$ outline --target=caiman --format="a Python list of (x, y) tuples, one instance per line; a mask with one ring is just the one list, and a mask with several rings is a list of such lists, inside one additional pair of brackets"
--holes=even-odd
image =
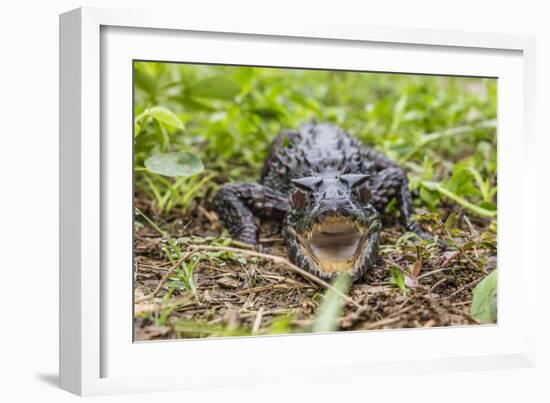
[(411, 217), (413, 213), (411, 196), (405, 171), (389, 158), (378, 151), (365, 146), (344, 131), (329, 123), (304, 123), (296, 130), (283, 130), (273, 141), (262, 171), (260, 183), (228, 183), (222, 186), (214, 198), (214, 208), (219, 217), (234, 239), (252, 245), (261, 250), (259, 239), (260, 229), (256, 219), (273, 219), (282, 223), (282, 235), (287, 245), (289, 259), (297, 266), (312, 273), (325, 280), (330, 280), (340, 273), (348, 272), (354, 280), (361, 279), (368, 269), (375, 264), (382, 225), (380, 216), (384, 213), (386, 207), (395, 197), (399, 208), (400, 221), (406, 230), (414, 232), (423, 238), (429, 237)]

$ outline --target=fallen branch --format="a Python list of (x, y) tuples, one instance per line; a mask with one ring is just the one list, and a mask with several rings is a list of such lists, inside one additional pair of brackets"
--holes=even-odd
[(284, 238), (280, 237), (268, 237), (266, 238), (260, 238), (259, 241), (261, 243), (271, 243), (280, 242), (284, 242)]
[(220, 252), (229, 252), (266, 259), (278, 264), (293, 272), (299, 274), (303, 277), (312, 281), (318, 285), (331, 290), (341, 297), (346, 301), (361, 310), (361, 305), (345, 294), (341, 292), (330, 284), (310, 273), (296, 266), (287, 259), (282, 257), (267, 254), (249, 250), (245, 250), (236, 248), (219, 246), (197, 245), (189, 245), (194, 251), (201, 250)]
[(253, 246), (249, 244), (244, 243), (236, 240), (231, 239), (230, 241), (230, 245), (234, 246), (240, 249), (245, 249), (254, 251), (255, 250)]

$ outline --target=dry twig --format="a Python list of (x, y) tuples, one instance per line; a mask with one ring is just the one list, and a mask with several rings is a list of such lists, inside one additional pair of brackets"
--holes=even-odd
[(264, 309), (265, 308), (261, 307), (260, 308), (257, 313), (253, 326), (252, 330), (252, 334), (256, 334), (259, 331), (262, 320)]
[(327, 289), (330, 289), (349, 303), (360, 309), (363, 307), (351, 298), (323, 280), (308, 272), (296, 266), (287, 259), (282, 257), (249, 250), (244, 250), (236, 248), (219, 246), (195, 245), (189, 246), (195, 250), (203, 250), (220, 252), (221, 251), (237, 253), (249, 256), (257, 257), (270, 260), (288, 269), (289, 270), (299, 274), (303, 277), (310, 280), (319, 285)]

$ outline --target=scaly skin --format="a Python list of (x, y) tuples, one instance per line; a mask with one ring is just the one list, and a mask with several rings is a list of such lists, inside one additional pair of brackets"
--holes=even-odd
[(422, 237), (426, 237), (416, 222), (411, 221), (412, 211), (412, 201), (406, 176), (402, 168), (382, 154), (361, 144), (345, 132), (330, 124), (305, 123), (297, 130), (285, 130), (275, 138), (263, 168), (260, 183), (232, 183), (224, 185), (214, 197), (214, 209), (234, 239), (259, 247), (259, 228), (256, 218), (277, 220), (283, 224), (282, 233), (286, 241), (290, 259), (297, 265), (327, 280), (333, 279), (336, 273), (323, 272), (304, 250), (301, 235), (328, 217), (348, 217), (361, 227), (368, 229), (368, 238), (357, 267), (350, 273), (354, 280), (361, 278), (369, 267), (375, 263), (381, 226), (379, 216), (392, 199), (397, 198), (401, 221), (406, 230), (416, 232)]

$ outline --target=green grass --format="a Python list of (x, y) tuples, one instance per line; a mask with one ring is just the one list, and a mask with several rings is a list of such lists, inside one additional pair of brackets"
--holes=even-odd
[[(271, 139), (283, 128), (294, 128), (307, 120), (329, 121), (339, 125), (369, 145), (381, 150), (406, 168), (412, 189), (418, 192), (420, 206), (434, 212), (442, 200), (449, 200), (460, 205), (474, 215), (496, 218), (496, 80), (487, 79), (324, 71), (135, 62), (135, 153), (136, 189), (148, 195), (161, 213), (176, 209), (185, 213), (193, 200), (207, 197), (216, 189), (220, 182), (257, 179)], [(189, 152), (200, 157), (204, 164), (204, 172), (197, 175), (173, 178), (160, 175), (145, 167), (147, 159), (167, 152)]]
[(193, 271), (199, 259), (192, 255), (191, 261), (186, 263), (184, 253), (178, 241), (173, 238), (169, 233), (162, 229), (152, 220), (140, 210), (136, 208), (136, 215), (141, 217), (162, 236), (163, 239), (166, 243), (163, 249), (171, 264), (176, 266), (176, 275), (170, 279), (175, 283), (170, 289), (170, 297), (172, 293), (173, 287), (176, 286), (182, 289), (191, 290), (196, 297), (196, 286), (193, 277)]

